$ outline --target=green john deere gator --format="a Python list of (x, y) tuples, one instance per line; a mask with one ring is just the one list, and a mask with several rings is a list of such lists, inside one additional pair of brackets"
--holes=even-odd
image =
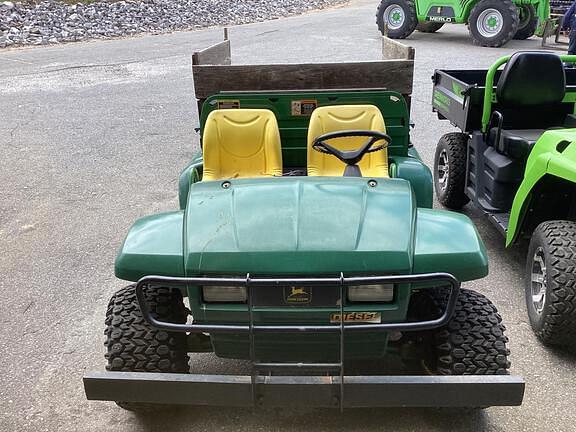
[[(142, 409), (149, 403), (240, 406), (311, 406), (343, 408), (382, 406), (408, 407), (520, 405), (524, 390), (523, 379), (509, 375), (507, 339), (497, 309), (483, 294), (460, 288), (462, 282), (484, 277), (489, 269), (484, 246), (469, 218), (456, 213), (432, 209), (432, 175), (410, 142), (409, 97), (412, 87), (413, 60), (396, 60), (358, 63), (282, 65), (194, 65), (195, 89), (200, 108), (201, 151), (180, 175), (180, 209), (139, 219), (130, 229), (116, 259), (115, 275), (133, 283), (112, 296), (106, 318), (107, 372), (90, 372), (83, 378), (88, 399), (114, 401), (127, 409)], [(188, 366), (189, 353), (210, 351), (220, 358), (249, 360), (251, 372), (245, 375), (197, 374)], [(362, 358), (378, 362), (376, 374), (362, 367)]]
[(421, 32), (430, 33), (436, 32), (445, 24), (466, 24), (474, 43), (482, 46), (493, 47), (499, 47), (514, 39), (524, 40), (536, 34), (540, 37), (551, 35), (555, 28), (556, 19), (550, 18), (550, 0), (389, 0), (381, 0), (376, 15), (378, 27), (382, 34), (394, 39), (404, 39), (417, 30)]
[(576, 346), (576, 143), (576, 69), (564, 67), (563, 62), (575, 63), (576, 56), (560, 56), (544, 52), (520, 52), (497, 60), (489, 70), (436, 70), (434, 77), (433, 108), (441, 119), (447, 119), (462, 131), (443, 135), (437, 146), (434, 167), (436, 192), (440, 202), (448, 208), (456, 210), (471, 202), (483, 211), (505, 237), (507, 246), (529, 242), (526, 262), (525, 295), (530, 323), (537, 336), (547, 344)]

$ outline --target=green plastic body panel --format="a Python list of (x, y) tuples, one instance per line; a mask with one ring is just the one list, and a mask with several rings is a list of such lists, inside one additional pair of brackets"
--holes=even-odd
[(467, 216), (453, 212), (427, 209), (418, 209), (417, 217), (415, 251), (412, 273), (447, 272), (451, 273), (461, 281), (484, 278), (488, 273), (488, 261), (485, 248), (475, 227)]
[(385, 272), (409, 273), (412, 265), (412, 230), (416, 208), (409, 182), (398, 179), (382, 179), (376, 187), (369, 187), (368, 179), (347, 177), (285, 177), (281, 178), (241, 179), (231, 180), (229, 188), (223, 188), (220, 181), (195, 183), (191, 188), (186, 212), (185, 267), (188, 275), (213, 273), (230, 274), (257, 271), (262, 274), (309, 274)]
[(182, 236), (184, 211), (175, 211), (148, 216), (137, 220), (131, 228), (115, 260), (115, 274), (118, 278), (130, 281), (136, 281), (145, 275), (176, 276), (184, 276), (184, 271), (182, 250), (183, 242)]
[(202, 153), (198, 152), (193, 158), (191, 162), (182, 170), (179, 176), (179, 205), (181, 210), (185, 210), (187, 203), (189, 190), (191, 185), (201, 180), (203, 171), (203, 164)]
[[(418, 0), (415, 2), (418, 20), (421, 22), (430, 21), (444, 23), (461, 24), (468, 23), (472, 8), (478, 4), (479, 0)], [(535, 8), (540, 24), (550, 18), (550, 4), (548, 0), (513, 0), (517, 6), (524, 5), (531, 5)], [(447, 12), (451, 9), (452, 13)]]
[[(377, 186), (371, 187), (367, 179), (347, 177), (285, 177), (281, 178), (235, 179), (225, 189), (219, 181), (195, 183), (191, 188), (185, 222), (185, 269), (188, 276), (207, 274), (242, 274), (246, 273), (294, 275), (313, 274), (408, 274), (416, 272), (448, 271), (463, 281), (486, 276), (485, 252), (474, 227), (466, 216), (450, 212), (416, 208), (414, 195), (408, 182), (401, 179), (378, 179)], [(414, 268), (414, 256), (418, 256), (418, 267)]]
[[(515, 196), (512, 207), (505, 245), (509, 246), (514, 243), (522, 229), (522, 224), (525, 212), (528, 207), (534, 187), (546, 174), (561, 179), (576, 183), (576, 133), (576, 129), (564, 129), (562, 130), (551, 130), (544, 133), (533, 147), (527, 161), (524, 178)], [(558, 145), (565, 142), (572, 143), (559, 152)]]
[(432, 208), (433, 204), (433, 189), (432, 174), (429, 168), (423, 164), (415, 150), (410, 157), (391, 157), (391, 177), (407, 180), (411, 185), (415, 195), (416, 201), (416, 206), (424, 208)]

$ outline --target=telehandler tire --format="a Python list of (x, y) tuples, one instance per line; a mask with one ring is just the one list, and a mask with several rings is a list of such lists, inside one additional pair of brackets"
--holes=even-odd
[(533, 36), (536, 30), (538, 22), (538, 18), (535, 10), (532, 5), (518, 5), (519, 18), (519, 22), (518, 29), (515, 34), (514, 37), (515, 40), (524, 40)]
[(469, 31), (474, 43), (481, 46), (490, 47), (499, 47), (505, 44), (511, 40), (518, 30), (519, 18), (518, 7), (510, 0), (480, 0), (473, 8), (470, 14), (468, 24)]
[(467, 134), (461, 133), (448, 133), (441, 137), (437, 145), (434, 160), (434, 185), (439, 202), (444, 206), (450, 209), (456, 210), (460, 209), (470, 201), (465, 194), (467, 143), (469, 138)]
[(417, 31), (425, 33), (434, 33), (444, 26), (444, 23), (428, 22), (419, 22), (416, 28)]
[(376, 20), (378, 28), (383, 35), (395, 39), (404, 39), (414, 32), (418, 24), (415, 4), (413, 0), (382, 0), (377, 9), (376, 16)]
[[(141, 372), (189, 373), (186, 337), (186, 333), (168, 332), (154, 328), (143, 318), (136, 296), (134, 285), (130, 285), (114, 293), (109, 303), (106, 315), (105, 344), (107, 351), (105, 355), (108, 371)], [(164, 288), (150, 290), (145, 288), (144, 293), (149, 307), (153, 316), (160, 320), (175, 323), (186, 323), (188, 312), (183, 303), (181, 294), (179, 290)], [(133, 411), (149, 411), (163, 407), (162, 405), (116, 401), (117, 405), (125, 409)]]
[(576, 222), (557, 220), (540, 223), (532, 235), (528, 251), (526, 269), (525, 295), (529, 319), (533, 330), (542, 342), (549, 345), (576, 347)]

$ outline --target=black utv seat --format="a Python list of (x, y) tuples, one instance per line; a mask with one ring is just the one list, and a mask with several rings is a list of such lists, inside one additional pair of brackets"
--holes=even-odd
[[(519, 52), (512, 55), (507, 63), (498, 81), (496, 93), (498, 105), (506, 110), (506, 116), (501, 115), (503, 127), (494, 127), (490, 129), (489, 138), (489, 144), (494, 146), (498, 152), (512, 158), (526, 158), (534, 144), (547, 128), (563, 126), (569, 107), (562, 104), (566, 89), (566, 81), (564, 68), (559, 56), (550, 53), (540, 52)], [(535, 127), (534, 129), (522, 129), (523, 125)]]
[[(499, 141), (495, 147), (498, 152), (514, 159), (522, 159), (527, 158), (531, 150), (535, 143), (546, 130), (546, 129), (513, 129), (508, 130), (502, 130)], [(495, 127), (491, 132), (491, 142), (495, 141), (497, 132)]]

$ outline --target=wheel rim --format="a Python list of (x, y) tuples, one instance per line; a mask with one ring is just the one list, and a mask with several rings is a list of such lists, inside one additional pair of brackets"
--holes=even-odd
[(446, 150), (442, 150), (438, 158), (437, 169), (437, 173), (438, 183), (442, 192), (446, 189), (448, 181), (449, 171), (450, 170), (449, 163), (448, 155)]
[(476, 25), (478, 31), (483, 37), (487, 38), (491, 38), (499, 34), (503, 27), (503, 17), (500, 11), (496, 9), (490, 8), (483, 11), (479, 16)]
[(543, 247), (538, 247), (535, 252), (533, 258), (531, 277), (531, 292), (533, 308), (539, 314), (541, 314), (544, 308), (546, 297), (546, 267)]
[(384, 18), (387, 25), (389, 29), (395, 30), (400, 28), (404, 24), (405, 18), (404, 10), (400, 6), (396, 4), (392, 4), (385, 9), (384, 14)]

